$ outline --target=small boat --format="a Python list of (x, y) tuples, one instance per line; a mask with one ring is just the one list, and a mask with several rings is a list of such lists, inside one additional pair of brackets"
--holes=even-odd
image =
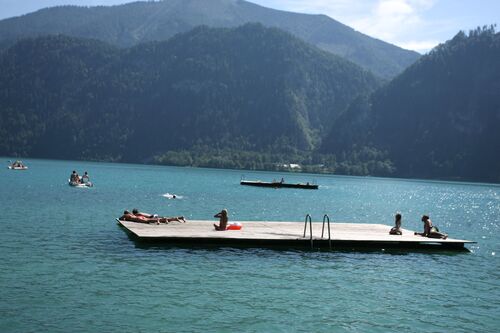
[(8, 166), (7, 168), (11, 170), (27, 170), (28, 168), (27, 166), (23, 165), (21, 166)]
[[(8, 166), (7, 168), (11, 170), (26, 170), (29, 168), (25, 165), (24, 165), (22, 161), (16, 160), (18, 161), (16, 161)], [(10, 161), (9, 162), (10, 164)]]
[(315, 184), (305, 183), (286, 183), (282, 181), (278, 182), (275, 181), (271, 182), (253, 181), (249, 181), (241, 180), (240, 183), (241, 185), (256, 186), (260, 187), (281, 188), (290, 188), (311, 189), (317, 189), (320, 187), (319, 186)]
[(69, 180), (68, 181), (69, 186), (81, 188), (88, 187), (93, 187), (93, 185), (90, 181), (88, 182), (83, 183)]

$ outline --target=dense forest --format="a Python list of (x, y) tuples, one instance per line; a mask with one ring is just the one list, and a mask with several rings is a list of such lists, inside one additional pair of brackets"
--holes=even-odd
[(358, 97), (334, 125), (331, 132), (323, 142), (321, 152), (339, 155), (350, 154), (369, 148), (379, 152), (393, 164), (395, 176), (452, 179), (467, 179), (500, 182), (500, 33), (495, 33), (495, 27), (483, 27), (467, 33), (460, 32), (451, 40), (437, 47), (387, 85), (370, 95)]
[(149, 41), (163, 41), (179, 33), (188, 31), (200, 25), (215, 27), (236, 27), (246, 23), (260, 23), (269, 27), (276, 27), (289, 32), (309, 43), (345, 58), (353, 62), (383, 78), (393, 78), (420, 57), (418, 53), (406, 50), (362, 34), (324, 15), (313, 15), (294, 13), (270, 9), (242, 0), (166, 0), (135, 2), (123, 5), (107, 7), (103, 6), (93, 7), (62, 6), (45, 9), (26, 15), (0, 21), (0, 48), (12, 44), (21, 38), (52, 34), (62, 34), (75, 37), (97, 39), (116, 46), (129, 47)]
[(150, 42), (127, 49), (119, 49), (100, 41), (62, 36), (48, 36), (20, 41), (0, 55), (0, 155), (159, 163), (182, 165), (216, 166), (267, 169), (297, 161), (315, 165), (315, 170), (332, 169), (342, 164), (330, 156), (316, 156), (314, 152), (338, 117), (359, 94), (368, 94), (380, 86), (379, 79), (352, 63), (308, 44), (286, 32), (256, 24), (250, 24), (234, 29), (200, 27), (162, 42)]
[(302, 171), (365, 175), (474, 180), (500, 182), (500, 76), (500, 37), (493, 27), (479, 28), (468, 33), (461, 32), (423, 57), (387, 84), (358, 65), (309, 44), (287, 32), (257, 24), (247, 24), (236, 28), (211, 28), (203, 26), (176, 35), (165, 41), (152, 41), (125, 48), (95, 39), (53, 35), (22, 39), (0, 51), (0, 155), (132, 162), (251, 169), (281, 170), (289, 168), (290, 163), (301, 164)]

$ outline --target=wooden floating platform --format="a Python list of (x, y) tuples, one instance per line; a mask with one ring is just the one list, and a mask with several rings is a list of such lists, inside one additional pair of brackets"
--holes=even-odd
[[(312, 240), (309, 233), (309, 225), (307, 226), (306, 237), (304, 237), (304, 222), (236, 221), (243, 225), (242, 230), (215, 231), (213, 225), (217, 221), (190, 220), (186, 223), (150, 224), (122, 221), (117, 221), (133, 238), (139, 241), (161, 243), (165, 245), (178, 245), (182, 244), (191, 246), (206, 245), (244, 247), (265, 247), (330, 249), (327, 224), (325, 224), (324, 238), (321, 237), (322, 223), (312, 222)], [(476, 242), (460, 239), (435, 239), (414, 235), (414, 231), (403, 229), (403, 235), (388, 235), (392, 226), (379, 224), (343, 223), (331, 223), (331, 249), (350, 249), (365, 248), (384, 249), (388, 248), (397, 249), (426, 249), (467, 250), (463, 244)]]
[(251, 181), (240, 180), (240, 184), (242, 185), (253, 186), (261, 187), (280, 188), (290, 188), (311, 189), (318, 189), (319, 186), (315, 184), (303, 183), (295, 183), (273, 182)]

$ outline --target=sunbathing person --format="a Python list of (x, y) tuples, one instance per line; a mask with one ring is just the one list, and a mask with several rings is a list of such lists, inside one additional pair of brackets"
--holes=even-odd
[(132, 214), (138, 216), (142, 216), (148, 218), (157, 218), (158, 216), (159, 215), (146, 213), (142, 212), (139, 212), (138, 209), (134, 208), (132, 211)]
[(147, 218), (151, 218), (166, 219), (167, 223), (170, 222), (175, 221), (185, 223), (187, 222), (183, 216), (173, 217), (161, 217), (156, 214), (151, 214), (137, 211), (139, 210), (135, 208), (134, 208), (132, 212), (133, 215)]
[(395, 216), (395, 226), (390, 230), (389, 234), (394, 235), (402, 235), (401, 225), (402, 215), (399, 213), (398, 212)]
[(448, 236), (447, 234), (439, 232), (439, 229), (435, 226), (433, 226), (432, 222), (429, 217), (430, 216), (424, 215), (423, 214), (421, 221), (424, 222), (424, 231), (423, 233), (419, 233), (415, 232), (414, 234), (416, 235), (420, 235), (425, 237), (446, 239)]
[(150, 218), (138, 215), (135, 215), (130, 212), (126, 210), (125, 210), (123, 214), (119, 219), (119, 220), (124, 221), (128, 221), (142, 223), (155, 223), (159, 224), (161, 219), (157, 218)]
[(157, 223), (155, 224), (174, 222), (179, 222), (186, 223), (186, 219), (182, 216), (174, 217), (164, 217), (153, 214), (146, 213), (140, 212), (136, 209), (134, 209), (131, 214), (129, 211), (125, 210), (123, 214), (119, 219), (121, 220), (128, 221), (143, 223)]
[(219, 225), (215, 224), (214, 223), (215, 230), (220, 231), (225, 231), (227, 226), (228, 220), (228, 213), (227, 209), (223, 209), (223, 210), (215, 215), (214, 216), (214, 217), (219, 218)]

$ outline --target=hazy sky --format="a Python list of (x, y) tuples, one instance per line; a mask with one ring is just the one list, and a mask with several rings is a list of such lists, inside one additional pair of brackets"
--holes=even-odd
[[(368, 35), (372, 36), (408, 49), (415, 50), (422, 53), (426, 52), (434, 46), (451, 38), (460, 30), (467, 31), (476, 27), (496, 23), (500, 26), (500, 0), (252, 0), (252, 2), (271, 8), (304, 13), (325, 14)], [(46, 7), (67, 4), (73, 4), (85, 6), (102, 5), (110, 5), (133, 2), (129, 0), (0, 0), (0, 19), (20, 15)]]

